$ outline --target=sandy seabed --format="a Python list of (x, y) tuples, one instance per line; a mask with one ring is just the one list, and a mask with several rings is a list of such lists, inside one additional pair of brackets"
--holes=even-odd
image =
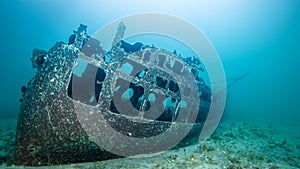
[(300, 138), (286, 134), (269, 126), (242, 122), (236, 123), (221, 123), (213, 135), (206, 141), (191, 146), (174, 149), (168, 151), (160, 154), (147, 157), (124, 158), (90, 163), (82, 163), (56, 166), (34, 167), (23, 167), (11, 165), (12, 161), (13, 144), (15, 135), (16, 120), (4, 120), (0, 124), (0, 160), (1, 164), (0, 168), (16, 169), (25, 168), (52, 169), (107, 169), (116, 168), (123, 169), (146, 168), (158, 169), (179, 168), (219, 169), (295, 169), (300, 168)]

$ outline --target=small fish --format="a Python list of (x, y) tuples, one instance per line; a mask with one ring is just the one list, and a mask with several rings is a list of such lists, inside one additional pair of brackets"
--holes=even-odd
[(121, 48), (122, 48), (126, 51), (124, 52), (131, 53), (136, 52), (142, 49), (143, 44), (140, 42), (136, 42), (136, 43), (132, 45), (122, 40), (121, 43)]

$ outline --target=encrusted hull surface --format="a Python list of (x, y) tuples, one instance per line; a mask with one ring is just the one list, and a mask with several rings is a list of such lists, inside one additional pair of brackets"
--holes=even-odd
[[(69, 45), (59, 41), (47, 52), (42, 50), (34, 49), (32, 58), (33, 66), (38, 69), (36, 74), (26, 86), (22, 88), (22, 96), (20, 113), (17, 127), (15, 165), (35, 166), (95, 161), (121, 157), (124, 154), (115, 155), (96, 142), (106, 142), (119, 151), (126, 145), (121, 142), (114, 142), (115, 139), (108, 129), (103, 128), (103, 124), (107, 124), (116, 131), (133, 138), (148, 138), (167, 132), (171, 128), (179, 133), (170, 135), (174, 139), (182, 140), (180, 145), (190, 144), (197, 139), (205, 121), (210, 105), (210, 88), (200, 79), (195, 83), (197, 87), (182, 81), (174, 76), (188, 77), (192, 70), (182, 59), (176, 57), (172, 66), (167, 63), (176, 55), (165, 50), (148, 47), (137, 49), (124, 50), (120, 41), (125, 28), (119, 27), (112, 50), (107, 53), (101, 48), (99, 41), (90, 37), (85, 33), (85, 28), (81, 25), (78, 31), (74, 31), (74, 36), (70, 38)], [(147, 90), (151, 88), (158, 102), (162, 102), (158, 88), (172, 98), (172, 102), (176, 103), (175, 110), (165, 110), (161, 103), (156, 104), (154, 109), (149, 108), (147, 100), (140, 101), (135, 95), (128, 101), (118, 105), (116, 101), (126, 89), (123, 89), (121, 84), (128, 84), (136, 94), (151, 95)], [(89, 64), (81, 78), (72, 73), (79, 58), (83, 60)], [(171, 139), (167, 137), (161, 137), (154, 142), (148, 143), (158, 147), (145, 152), (160, 152), (159, 146), (160, 142), (167, 142)], [(138, 114), (126, 111), (129, 104), (133, 104), (135, 109), (145, 112), (149, 109), (150, 113)], [(133, 66), (131, 73), (122, 74), (121, 67), (127, 63)], [(179, 101), (184, 98), (188, 102), (192, 102), (189, 106), (178, 108)], [(135, 155), (143, 153), (147, 147), (142, 150), (137, 148), (128, 155)], [(90, 81), (84, 77), (92, 73), (96, 76)], [(155, 111), (165, 111), (161, 116), (155, 116)], [(110, 58), (109, 62), (104, 58), (109, 54)], [(179, 114), (179, 109), (187, 114), (183, 115)], [(96, 135), (104, 137), (91, 138)], [(121, 85), (118, 90), (114, 89)], [(199, 98), (198, 102), (192, 103)], [(164, 69), (169, 70), (164, 73)], [(145, 75), (140, 75), (142, 71)], [(179, 134), (182, 132), (187, 134)]]

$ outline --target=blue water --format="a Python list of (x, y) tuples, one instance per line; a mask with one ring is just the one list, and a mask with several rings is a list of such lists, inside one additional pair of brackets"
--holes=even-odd
[(14, 1), (0, 1), (0, 18), (1, 56), (0, 69), (1, 73), (0, 118), (17, 117), (19, 109), (20, 88), (28, 82), (33, 76), (35, 71), (31, 66), (30, 58), (34, 47), (47, 50), (57, 41), (67, 41), (70, 34), (82, 23), (88, 25), (88, 33), (92, 34), (111, 21), (127, 15), (146, 12), (156, 12), (170, 14), (184, 19), (203, 31), (216, 48), (224, 66), (226, 76), (230, 78), (249, 72), (249, 75), (228, 90), (226, 109), (222, 120), (244, 120), (270, 123), (283, 126), (300, 134), (295, 128), (299, 128), (300, 112), (300, 73), (299, 69), (300, 59), (300, 1), (296, 0), (250, 0), (240, 1), (236, 0), (226, 1), (203, 1), (191, 0), (187, 2), (179, 0), (153, 0), (149, 1), (131, 0), (123, 1), (112, 0), (108, 1), (100, 0), (85, 1), (81, 0), (66, 1), (52, 0), (30, 0), (24, 1), (16, 0)]

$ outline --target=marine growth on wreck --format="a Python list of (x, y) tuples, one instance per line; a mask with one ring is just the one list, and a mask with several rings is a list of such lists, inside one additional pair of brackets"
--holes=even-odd
[[(87, 26), (81, 24), (77, 30), (69, 37), (69, 43), (58, 42), (48, 51), (34, 49), (32, 55), (32, 67), (38, 69), (35, 75), (22, 90), (21, 106), (17, 129), (15, 161), (15, 165), (36, 166), (95, 161), (147, 153), (153, 153), (168, 149), (173, 147), (161, 147), (161, 143), (173, 142), (169, 136), (176, 141), (180, 142), (178, 146), (188, 145), (196, 141), (209, 111), (211, 99), (211, 89), (199, 75), (204, 69), (198, 57), (182, 57), (176, 53), (139, 42), (131, 44), (122, 39), (126, 30), (126, 25), (120, 23), (115, 35), (111, 49), (106, 52), (101, 46), (101, 42), (87, 34)], [(148, 138), (167, 133), (165, 137), (149, 141), (145, 139), (141, 144), (130, 145), (114, 136), (109, 129), (103, 126), (108, 125), (117, 132), (127, 136), (129, 140), (137, 138)], [(79, 73), (77, 72), (83, 63), (85, 69)], [(185, 135), (169, 133), (174, 130)], [(117, 150), (124, 153), (117, 154), (110, 150)]]

